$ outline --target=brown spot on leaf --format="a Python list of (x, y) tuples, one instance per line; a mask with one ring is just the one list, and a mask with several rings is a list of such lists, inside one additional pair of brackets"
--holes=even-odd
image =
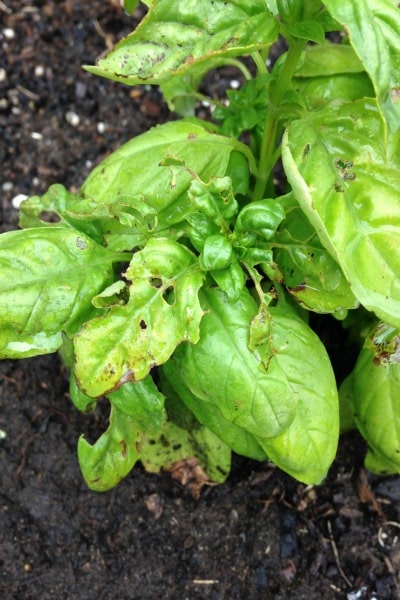
[(127, 454), (127, 449), (126, 442), (123, 440), (122, 440), (118, 443), (120, 443), (122, 449), (121, 454), (123, 458), (125, 458)]

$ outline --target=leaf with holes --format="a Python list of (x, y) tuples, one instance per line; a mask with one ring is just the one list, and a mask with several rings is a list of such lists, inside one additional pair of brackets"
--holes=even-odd
[(112, 307), (107, 314), (88, 322), (74, 339), (76, 358), (75, 373), (79, 386), (87, 395), (96, 397), (114, 390), (124, 383), (143, 379), (153, 367), (166, 361), (179, 343), (185, 340), (195, 343), (199, 340), (199, 327), (203, 312), (198, 299), (198, 292), (203, 282), (203, 275), (199, 268), (197, 259), (188, 249), (174, 241), (153, 237), (145, 248), (134, 255), (125, 276), (131, 282), (129, 299), (126, 305)]

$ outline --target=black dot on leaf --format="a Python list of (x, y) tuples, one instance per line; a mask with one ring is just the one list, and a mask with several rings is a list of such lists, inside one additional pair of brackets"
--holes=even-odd
[(148, 329), (147, 328), (147, 325), (145, 321), (143, 319), (139, 322), (141, 323), (139, 324), (141, 329), (144, 330)]

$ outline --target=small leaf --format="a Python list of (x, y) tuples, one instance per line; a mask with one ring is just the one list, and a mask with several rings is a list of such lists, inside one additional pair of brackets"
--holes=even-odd
[(139, 458), (141, 440), (143, 435), (134, 420), (113, 406), (111, 408), (109, 427), (92, 446), (82, 435), (78, 440), (78, 458), (84, 479), (90, 489), (101, 492), (106, 491), (117, 485), (131, 470)]
[(145, 248), (134, 255), (125, 275), (131, 282), (129, 302), (125, 305), (112, 307), (105, 316), (93, 320), (86, 324), (74, 339), (76, 358), (75, 373), (80, 387), (87, 394), (94, 397), (113, 391), (125, 382), (142, 380), (153, 367), (166, 361), (180, 342), (186, 340), (196, 343), (199, 336), (199, 326), (203, 313), (198, 298), (198, 292), (204, 280), (196, 258), (189, 250), (177, 243), (166, 239), (152, 238)]
[(311, 20), (305, 20), (296, 23), (291, 26), (288, 30), (290, 34), (294, 37), (307, 40), (314, 42), (318, 44), (323, 44), (325, 40), (325, 33), (324, 29), (321, 24), (317, 21)]
[(123, 0), (123, 4), (125, 11), (129, 14), (133, 14), (134, 11), (136, 7), (139, 3), (139, 0)]
[(69, 391), (70, 397), (75, 407), (82, 412), (87, 413), (92, 412), (95, 408), (97, 403), (96, 400), (88, 396), (81, 391), (76, 383), (76, 379), (73, 373), (71, 373), (70, 378), (70, 382)]

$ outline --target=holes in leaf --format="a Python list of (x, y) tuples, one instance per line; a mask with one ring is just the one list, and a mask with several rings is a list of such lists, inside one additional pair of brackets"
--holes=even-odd
[(163, 294), (163, 298), (168, 304), (172, 306), (175, 302), (175, 291), (174, 286), (170, 285), (164, 290)]
[(141, 329), (144, 330), (148, 329), (147, 328), (147, 325), (145, 321), (142, 319), (139, 324)]
[(162, 280), (163, 279), (154, 277), (155, 278), (150, 278), (150, 284), (157, 289), (161, 287), (162, 285)]
[(39, 215), (40, 220), (45, 223), (57, 223), (61, 222), (61, 218), (60, 217), (56, 212), (52, 211), (42, 211)]

